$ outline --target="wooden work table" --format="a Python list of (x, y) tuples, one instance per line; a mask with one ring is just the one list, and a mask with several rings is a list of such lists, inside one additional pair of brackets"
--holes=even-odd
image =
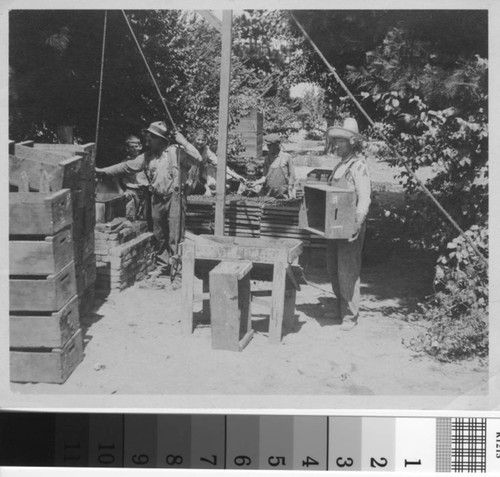
[[(292, 265), (298, 258), (302, 252), (302, 241), (294, 239), (251, 238), (205, 235), (195, 235), (187, 232), (183, 247), (183, 271), (182, 290), (184, 303), (182, 320), (187, 334), (191, 334), (194, 330), (193, 311), (195, 266), (202, 262), (216, 264), (225, 260), (247, 260), (256, 265), (254, 270), (261, 275), (252, 277), (256, 279), (272, 279), (272, 288), (270, 308), (269, 341), (273, 343), (280, 343), (283, 330), (283, 318), (294, 314), (294, 310), (296, 290), (300, 289)], [(204, 285), (204, 292), (208, 291), (208, 273), (203, 277)]]

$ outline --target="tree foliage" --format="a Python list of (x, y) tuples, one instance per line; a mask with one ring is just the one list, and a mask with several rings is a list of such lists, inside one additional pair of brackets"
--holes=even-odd
[[(83, 142), (94, 141), (98, 98), (104, 11), (61, 11), (12, 11), (10, 18), (10, 65), (11, 69), (10, 94), (11, 103), (10, 134), (13, 139), (55, 140), (55, 127), (60, 124), (75, 125), (78, 137)], [(215, 148), (218, 128), (221, 34), (194, 12), (171, 10), (139, 10), (126, 12), (164, 98), (178, 128), (187, 134), (203, 126), (209, 133)], [(285, 14), (278, 11), (249, 11), (234, 17), (233, 34), (233, 51), (230, 111), (230, 127), (235, 126), (240, 118), (255, 108), (264, 112), (268, 129), (275, 131), (287, 131), (292, 123), (294, 103), (289, 99), (287, 87), (304, 73), (302, 55), (290, 30)], [(167, 115), (120, 11), (109, 11), (108, 16), (98, 153), (98, 161), (102, 163), (117, 162), (124, 135), (138, 132), (151, 121), (162, 119), (169, 123)], [(234, 137), (231, 145), (233, 154), (239, 151)]]

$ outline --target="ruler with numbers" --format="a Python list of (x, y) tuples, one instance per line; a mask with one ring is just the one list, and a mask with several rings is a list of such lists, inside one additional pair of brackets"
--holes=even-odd
[(417, 472), (437, 472), (500, 473), (500, 418), (398, 417), (310, 416), (274, 415), (71, 413), (14, 412), (0, 412), (0, 466), (93, 467), (148, 468), (298, 470)]

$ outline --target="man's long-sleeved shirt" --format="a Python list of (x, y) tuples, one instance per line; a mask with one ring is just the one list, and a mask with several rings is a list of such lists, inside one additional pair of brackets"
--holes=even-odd
[(344, 177), (353, 185), (357, 196), (357, 205), (356, 212), (365, 216), (367, 215), (371, 200), (371, 185), (369, 171), (364, 157), (356, 155), (342, 161), (334, 170), (332, 176), (333, 180), (338, 180)]
[(111, 166), (102, 169), (102, 172), (111, 177), (120, 177), (127, 174), (136, 173), (143, 171), (147, 180), (147, 183), (155, 194), (164, 196), (169, 195), (179, 186), (178, 153), (180, 156), (181, 175), (180, 180), (181, 184), (185, 184), (189, 168), (193, 165), (201, 163), (201, 156), (194, 146), (187, 143), (182, 146), (174, 145), (167, 147), (161, 154), (155, 154), (150, 151), (145, 152), (134, 159)]

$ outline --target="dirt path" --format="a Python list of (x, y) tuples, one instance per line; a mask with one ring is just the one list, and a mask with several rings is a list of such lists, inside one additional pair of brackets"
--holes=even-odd
[[(255, 337), (242, 353), (212, 350), (209, 325), (198, 326), (192, 336), (183, 336), (179, 315), (182, 306), (181, 291), (153, 288), (138, 284), (101, 302), (86, 321), (86, 343), (84, 360), (64, 385), (34, 384), (12, 384), (12, 391), (31, 393), (98, 394), (229, 394), (388, 395), (443, 395), (458, 396), (471, 391), (480, 394), (486, 393), (487, 370), (474, 361), (457, 364), (440, 364), (425, 356), (418, 356), (403, 345), (401, 340), (412, 338), (420, 329), (404, 321), (404, 313), (426, 289), (431, 271), (427, 266), (416, 261), (404, 263), (402, 258), (395, 256), (386, 263), (364, 268), (362, 279), (362, 312), (359, 325), (350, 332), (344, 332), (322, 316), (333, 299), (323, 268), (315, 268), (308, 271), (309, 285), (303, 286), (297, 297), (298, 326), (294, 332), (286, 335), (280, 345), (269, 345), (267, 338), (268, 318), (264, 309), (253, 306)], [(201, 303), (195, 303), (195, 312), (201, 311)], [(201, 293), (201, 281), (195, 284)]]
[[(327, 307), (332, 306), (333, 298), (324, 268), (324, 258), (316, 256), (316, 267), (307, 269), (308, 284), (297, 295), (296, 312), (299, 326), (283, 338), (281, 345), (269, 345), (267, 337), (268, 311), (252, 305), (254, 338), (242, 353), (212, 350), (209, 325), (199, 325), (191, 337), (183, 335), (179, 316), (183, 305), (181, 291), (151, 288), (143, 283), (99, 301), (91, 314), (85, 321), (85, 359), (64, 385), (32, 384), (12, 384), (12, 391), (26, 393), (98, 394), (229, 395), (350, 395), (461, 396), (465, 394), (483, 395), (487, 393), (487, 369), (475, 361), (452, 364), (439, 363), (426, 356), (419, 356), (402, 344), (420, 331), (419, 327), (404, 320), (405, 315), (423, 295), (428, 294), (433, 272), (432, 265), (419, 257), (396, 253), (376, 263), (365, 262), (362, 274), (362, 310), (358, 326), (350, 332), (342, 332), (338, 326), (322, 317)], [(394, 184), (393, 169), (384, 164), (370, 164), (373, 179)], [(288, 146), (287, 150), (319, 152), (322, 148), (320, 143), (303, 141)], [(201, 311), (201, 303), (195, 303), (195, 312)], [(196, 286), (201, 293), (201, 283), (197, 279)]]

